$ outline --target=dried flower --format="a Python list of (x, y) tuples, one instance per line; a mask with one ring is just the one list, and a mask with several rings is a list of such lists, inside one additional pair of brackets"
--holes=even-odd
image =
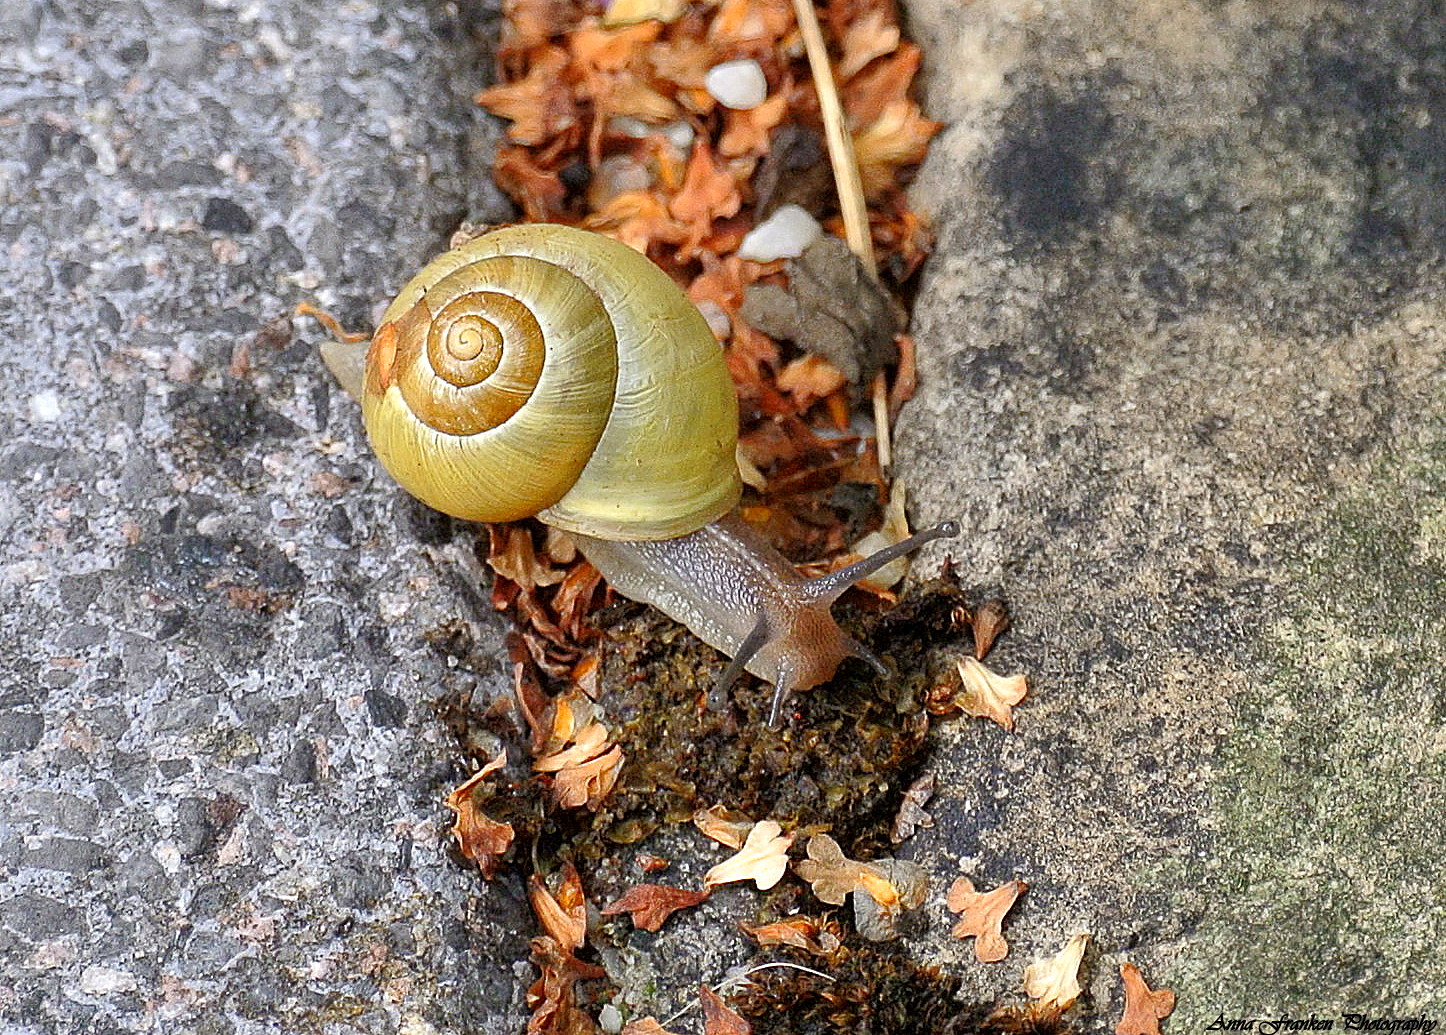
[(976, 958), (981, 962), (999, 962), (1008, 954), (1008, 945), (1002, 934), (1003, 919), (1019, 896), (1028, 888), (1024, 881), (1012, 880), (986, 893), (977, 892), (969, 878), (959, 877), (950, 888), (946, 900), (947, 908), (961, 915), (951, 933), (956, 938), (974, 937)]
[(780, 824), (772, 820), (764, 820), (754, 825), (738, 853), (709, 870), (705, 877), (705, 885), (709, 887), (738, 881), (753, 880), (758, 890), (767, 890), (777, 884), (787, 867), (787, 852), (794, 838), (782, 836)]

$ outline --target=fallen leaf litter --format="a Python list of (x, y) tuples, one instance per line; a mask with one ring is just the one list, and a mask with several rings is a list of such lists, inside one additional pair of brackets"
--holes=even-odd
[[(913, 389), (913, 345), (892, 292), (920, 267), (931, 242), (901, 191), (938, 128), (908, 95), (919, 64), (919, 49), (901, 38), (893, 6), (878, 0), (829, 0), (820, 34), (806, 0), (614, 0), (601, 15), (584, 0), (512, 0), (497, 55), (503, 82), (478, 94), (477, 103), (510, 121), (494, 172), (529, 221), (569, 222), (608, 234), (647, 254), (683, 283), (722, 343), (741, 399), (740, 465), (759, 496), (745, 501), (744, 514), (794, 556), (844, 557), (856, 530), (890, 506), (888, 426)], [(588, 617), (608, 596), (596, 572), (559, 538), (521, 525), (491, 528), (487, 561), (495, 573), (492, 604), (517, 620), (510, 647), (517, 710), (527, 725), (533, 770), (557, 809), (600, 810), (624, 774), (628, 762), (600, 697), (602, 635)], [(541, 975), (528, 991), (529, 1032), (579, 1034), (599, 1031), (577, 988), (605, 972), (575, 955), (587, 946), (587, 901), (578, 869), (564, 859), (553, 885), (533, 873), (528, 893), (543, 932), (531, 945)], [(645, 883), (628, 888), (601, 915), (628, 915), (641, 930), (658, 931), (677, 910), (697, 906), (720, 883), (751, 881), (764, 891), (784, 878), (794, 840), (775, 819), (739, 821), (717, 806), (694, 817), (701, 829), (738, 852), (710, 870), (698, 890)], [(855, 900), (855, 928), (868, 939), (894, 939), (902, 913), (924, 903), (928, 879), (919, 866), (878, 855), (867, 862), (850, 860), (832, 837), (818, 831), (792, 869), (825, 905)], [(1025, 691), (1024, 677), (1000, 677), (979, 662), (1009, 620), (1000, 602), (989, 602), (953, 623), (972, 630), (976, 656), (956, 656), (954, 673), (919, 696), (935, 716), (960, 712), (989, 718), (1008, 730)], [(490, 879), (508, 854), (519, 831), (483, 811), (502, 783), (505, 748), (448, 796), (458, 849)], [(1058, 1021), (1077, 997), (1082, 935), (1055, 958), (1026, 970), (1027, 1007), (1001, 1009), (983, 1027)], [(1017, 879), (981, 895), (962, 877), (947, 896), (980, 961), (1004, 959), (1003, 916), (1026, 885)], [(763, 947), (787, 947), (849, 969), (867, 965), (828, 913), (821, 918), (795, 916), (744, 930)], [(1174, 995), (1149, 991), (1136, 967), (1121, 968), (1128, 1000), (1120, 1035), (1155, 1035)], [(901, 799), (892, 823), (895, 844), (933, 823), (923, 807), (934, 788), (918, 780)], [(706, 1035), (739, 1035), (753, 1028), (706, 986), (700, 990)], [(836, 1020), (860, 1005), (844, 991), (819, 993)], [(668, 1033), (664, 1022), (636, 1017), (620, 1029), (626, 1034)], [(844, 521), (837, 502), (848, 485), (866, 489)], [(910, 978), (932, 998), (950, 982), (921, 973)], [(902, 489), (900, 485), (886, 529), (902, 537)], [(817, 89), (825, 37), (833, 53), (826, 89)], [(637, 864), (648, 873), (668, 861), (640, 852)], [(928, 727), (902, 721), (916, 747)], [(823, 170), (832, 154), (843, 190)], [(885, 584), (870, 589), (892, 601)]]

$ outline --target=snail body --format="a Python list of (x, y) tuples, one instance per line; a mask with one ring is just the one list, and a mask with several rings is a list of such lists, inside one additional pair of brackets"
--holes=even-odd
[(818, 579), (807, 579), (733, 512), (742, 490), (736, 462), (737, 403), (721, 350), (703, 318), (671, 279), (643, 256), (619, 242), (575, 228), (543, 223), (489, 232), (434, 259), (407, 285), (387, 310), (356, 371), (358, 353), (330, 352), (327, 363), (361, 400), (368, 436), (384, 466), (406, 490), (440, 511), (468, 520), (505, 521), (532, 516), (572, 534), (582, 551), (617, 591), (661, 609), (733, 659), (712, 695), (716, 699), (744, 669), (775, 684), (770, 724), (776, 726), (788, 694), (824, 683), (848, 655), (883, 665), (839, 629), (828, 608), (848, 586), (929, 539), (957, 533), (952, 523), (933, 527), (856, 564)]

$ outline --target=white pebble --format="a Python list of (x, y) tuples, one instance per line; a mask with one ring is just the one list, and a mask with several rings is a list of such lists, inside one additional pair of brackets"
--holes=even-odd
[(609, 120), (608, 131), (616, 135), (623, 136), (635, 139), (645, 139), (651, 131), (650, 127), (643, 120), (633, 116), (617, 116)]
[(100, 995), (135, 991), (138, 986), (137, 978), (129, 972), (97, 965), (93, 965), (85, 968), (80, 976), (80, 988), (83, 993), (94, 995)]
[(705, 86), (710, 95), (725, 107), (740, 110), (752, 109), (763, 103), (767, 96), (767, 84), (763, 71), (756, 61), (749, 59), (722, 62), (708, 71), (705, 77)]
[(177, 845), (167, 840), (159, 842), (151, 851), (151, 855), (162, 867), (165, 872), (174, 876), (180, 869), (182, 858)]
[(600, 209), (622, 192), (644, 191), (652, 187), (653, 177), (648, 168), (639, 160), (629, 155), (614, 155), (603, 159), (588, 188), (588, 202), (593, 209)]
[(58, 394), (51, 389), (34, 394), (29, 401), (29, 411), (31, 420), (37, 422), (52, 423), (60, 419), (62, 410)]
[(403, 591), (387, 592), (378, 593), (378, 601), (380, 614), (383, 620), (389, 622), (400, 621), (411, 609), (412, 603), (408, 594)]
[(740, 258), (761, 262), (797, 257), (822, 234), (822, 229), (818, 222), (805, 210), (796, 204), (782, 206), (745, 236), (737, 252)]
[(599, 1012), (598, 1023), (602, 1030), (610, 1035), (615, 1035), (623, 1029), (623, 1018), (621, 1013), (615, 1005), (608, 1003), (603, 1006)]
[(677, 120), (663, 127), (662, 134), (672, 146), (685, 153), (691, 148), (695, 133), (691, 124), (684, 120)]

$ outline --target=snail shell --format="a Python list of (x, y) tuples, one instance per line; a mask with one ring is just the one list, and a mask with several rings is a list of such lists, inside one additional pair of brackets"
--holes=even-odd
[(735, 459), (737, 403), (721, 350), (701, 315), (669, 277), (638, 252), (611, 239), (560, 225), (530, 225), (497, 230), (437, 257), (409, 282), (386, 312), (367, 353), (362, 396), (365, 427), (381, 462), (405, 489), (439, 511), (469, 520), (506, 521), (534, 515), (552, 526), (604, 540), (659, 540), (685, 535), (731, 511), (742, 492)]

